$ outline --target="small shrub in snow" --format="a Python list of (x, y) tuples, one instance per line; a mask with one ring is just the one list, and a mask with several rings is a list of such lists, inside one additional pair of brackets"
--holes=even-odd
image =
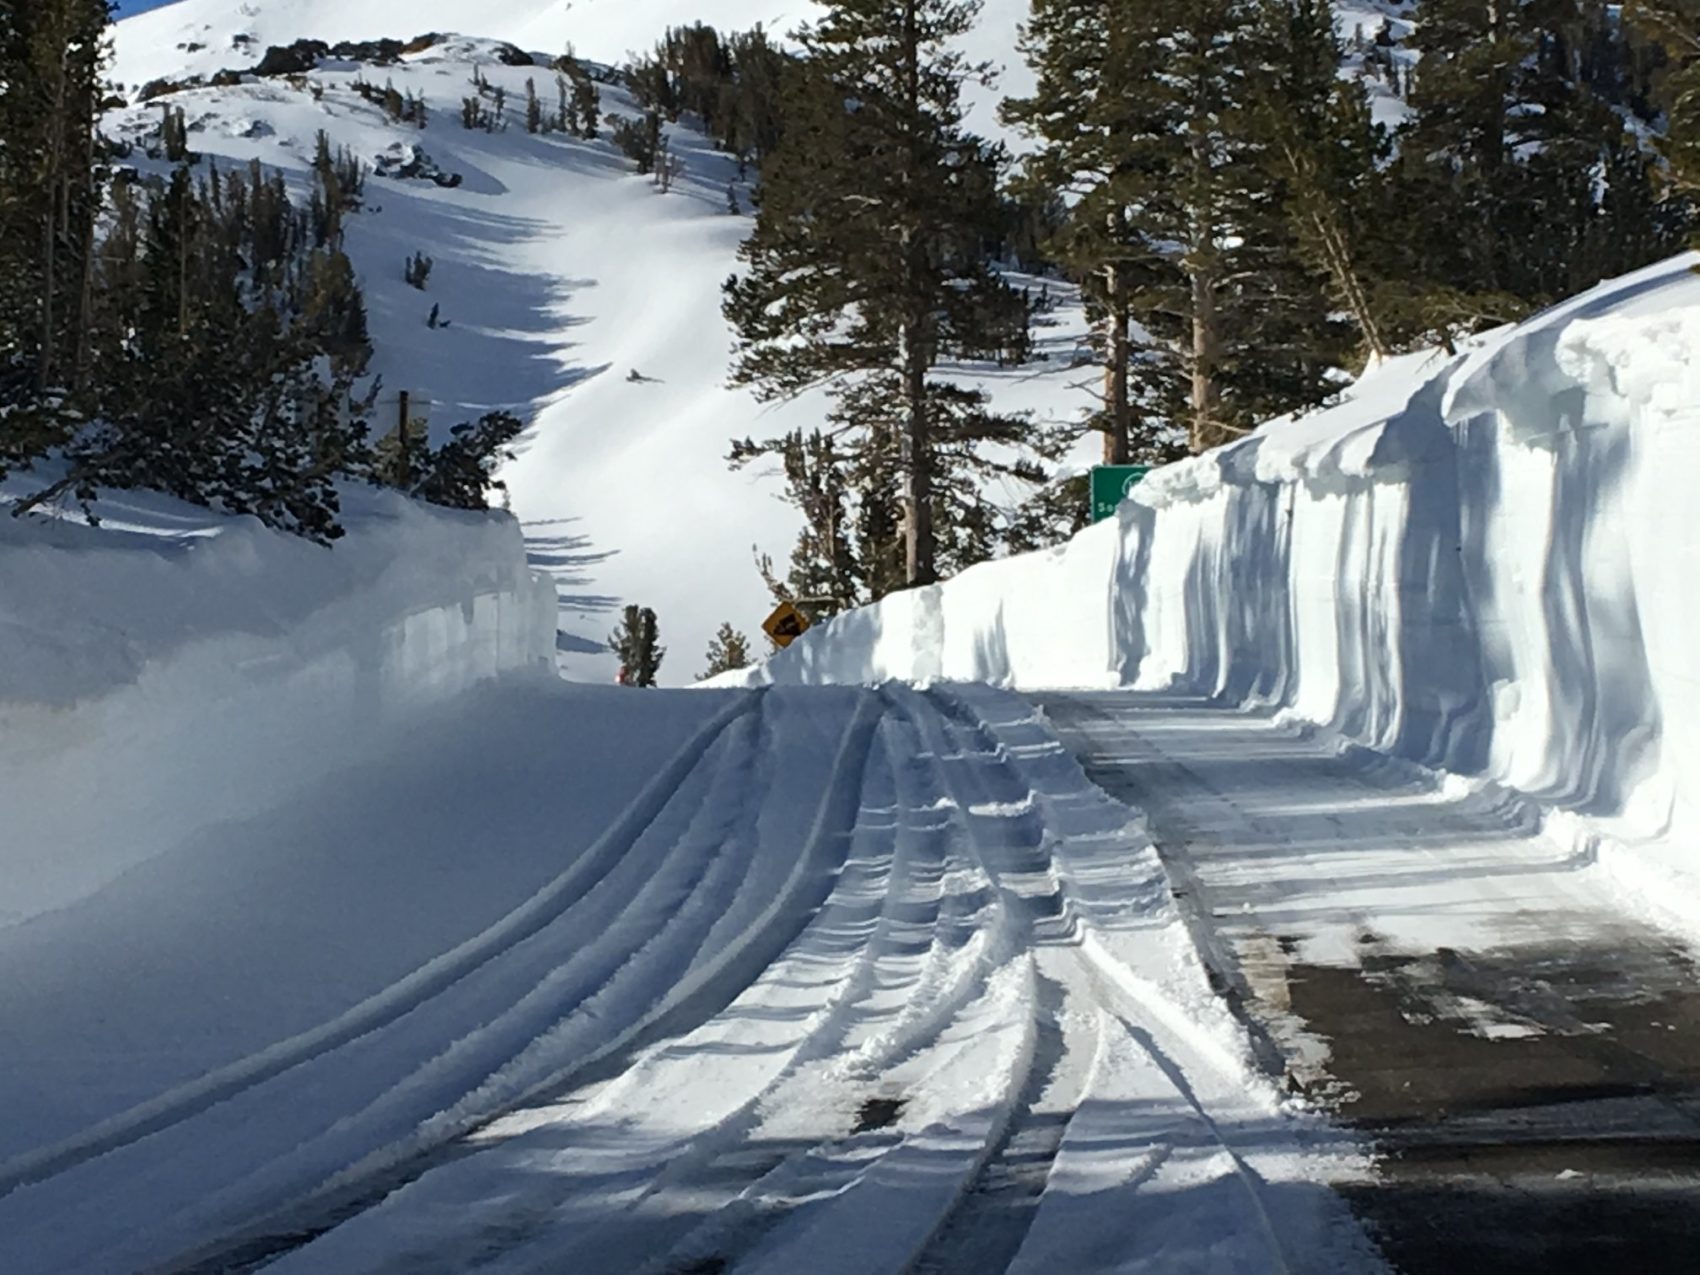
[(558, 60), (556, 128), (586, 140), (596, 140), (600, 116), (600, 93), (587, 71), (570, 52)]
[(325, 42), (305, 39), (288, 46), (270, 46), (254, 69), (254, 74), (263, 77), (277, 77), (304, 74), (316, 68), (319, 61), (329, 55), (330, 49)]
[(421, 424), (411, 421), (407, 429), (398, 429), (379, 442), (374, 450), (373, 471), (375, 481), (396, 487), (430, 503), (457, 509), (487, 510), (490, 491), (505, 489), (493, 476), (501, 461), (512, 458), (508, 447), (523, 430), (523, 422), (508, 412), (493, 412), (474, 423), (463, 423), (452, 428), (450, 439), (438, 448), (430, 447)]
[(425, 290), (434, 264), (433, 259), (417, 251), (406, 263), (404, 274), (405, 281), (411, 286), (420, 290)]
[(610, 636), (609, 647), (620, 658), (624, 684), (640, 687), (653, 687), (666, 650), (658, 644), (658, 626), (656, 614), (651, 608), (629, 604), (624, 610), (621, 626)]
[(186, 114), (183, 109), (166, 105), (163, 109), (160, 127), (160, 145), (163, 158), (174, 164), (193, 162), (196, 158), (189, 149)]
[(648, 175), (652, 173), (661, 147), (661, 120), (659, 114), (652, 109), (640, 121), (623, 117), (611, 117), (613, 140), (622, 153), (633, 161), (639, 174)]
[(542, 105), (537, 93), (535, 80), (529, 77), (526, 82), (526, 127), (529, 134), (535, 135), (543, 131), (544, 118)]
[(165, 96), (177, 93), (200, 86), (201, 80), (197, 77), (190, 77), (182, 80), (162, 78), (147, 82), (137, 92), (137, 102), (144, 104)]
[(748, 667), (751, 662), (749, 640), (746, 635), (734, 629), (730, 622), (725, 622), (720, 627), (707, 652), (707, 667), (697, 680), (701, 681), (725, 672)]
[(662, 138), (654, 160), (654, 177), (656, 185), (662, 193), (668, 193), (678, 178), (684, 174), (686, 166), (683, 160), (673, 153), (667, 140)]

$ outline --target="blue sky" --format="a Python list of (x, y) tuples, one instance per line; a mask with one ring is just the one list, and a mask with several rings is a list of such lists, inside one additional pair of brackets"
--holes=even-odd
[(161, 7), (173, 0), (118, 0), (116, 7), (117, 16), (123, 17)]

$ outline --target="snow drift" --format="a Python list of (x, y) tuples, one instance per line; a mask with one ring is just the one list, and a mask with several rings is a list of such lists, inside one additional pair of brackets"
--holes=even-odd
[(276, 799), (362, 756), (412, 714), (489, 677), (552, 668), (555, 624), (554, 588), (527, 568), (519, 526), (509, 517), (435, 511), (386, 493), (351, 492), (346, 536), (333, 552), (265, 529), (253, 518), (230, 519), (159, 498), (113, 496), (102, 501), (103, 526), (0, 517), (0, 811), (0, 924), (72, 902), (199, 829)]
[(818, 628), (751, 677), (782, 682), (984, 680), (1015, 686), (1169, 686), (1280, 709), (1380, 751), (1506, 785), (1584, 816), (1588, 827), (1641, 846), (1627, 867), (1700, 871), (1683, 847), (1700, 833), (1700, 647), (1700, 513), (1693, 491), (1700, 458), (1700, 286), (1691, 254), (1614, 281), (1448, 356), (1408, 355), (1372, 371), (1332, 409), (1271, 423), (1241, 442), (1154, 473), (1118, 513), (1055, 551), (980, 566), (943, 585), (899, 595)]

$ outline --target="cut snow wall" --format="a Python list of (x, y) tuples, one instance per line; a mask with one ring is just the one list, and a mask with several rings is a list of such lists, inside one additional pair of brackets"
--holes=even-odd
[(1402, 357), (1368, 375), (1339, 407), (1271, 425), (1240, 443), (1155, 472), (1117, 514), (1057, 550), (979, 566), (942, 585), (898, 595), (817, 628), (754, 675), (779, 681), (984, 680), (1020, 687), (1129, 685), (1184, 688), (1229, 700), (1273, 705), (1381, 751), (1502, 783), (1604, 823), (1615, 836), (1644, 844), (1636, 864), (1700, 874), (1700, 287), (1690, 255), (1603, 286), (1449, 360), (1438, 354)]
[(556, 602), (552, 585), (526, 568), (521, 532), (511, 517), (432, 510), (384, 493), (349, 492), (348, 536), (331, 551), (265, 530), (253, 519), (213, 519), (160, 504), (139, 509), (126, 530), (127, 507), (102, 503), (106, 526), (18, 524), (0, 514), (0, 788), (0, 924), (65, 905), (203, 828), (258, 812), (334, 769), (357, 764), (413, 713), (491, 677), (553, 669)]

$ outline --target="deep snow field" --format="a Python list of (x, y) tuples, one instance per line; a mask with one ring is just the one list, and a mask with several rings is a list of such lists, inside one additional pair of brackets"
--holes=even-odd
[[(1372, 1173), (1369, 1147), (1271, 1079), (1205, 966), (1141, 816), (1091, 784), (1024, 690), (1144, 688), (1279, 715), (1261, 746), (1302, 737), (1318, 774), (1335, 749), (1397, 782), (1346, 812), (1333, 785), (1282, 794), (1255, 753), (1216, 761), (1258, 800), (1219, 787), (1197, 816), (1224, 836), (1303, 828), (1278, 862), (1313, 913), (1307, 960), (1353, 963), (1337, 913), (1396, 913), (1386, 944), (1489, 943), (1498, 907), (1599, 901), (1700, 930), (1700, 507), (1700, 280), (1689, 255), (1607, 284), (1514, 328), (1375, 368), (1334, 405), (1154, 474), (1113, 518), (1052, 551), (988, 564), (824, 624), (766, 666), (696, 690), (615, 690), (599, 643), (626, 599), (658, 607), (673, 680), (688, 681), (721, 619), (752, 630), (766, 607), (749, 544), (788, 554), (795, 521), (764, 478), (724, 471), (728, 435), (813, 420), (813, 400), (762, 415), (727, 389), (717, 289), (748, 222), (723, 211), (727, 164), (686, 127), (672, 134), (691, 171), (664, 197), (603, 143), (462, 131), (455, 113), (475, 63), (520, 98), (527, 71), (495, 66), (488, 41), (455, 39), (366, 78), (426, 92), (436, 115), (425, 133), (391, 125), (347, 88), (356, 68), (321, 70), (322, 102), (279, 83), (185, 93), (195, 148), (234, 163), (256, 156), (300, 178), (320, 126), (371, 160), (413, 144), (465, 179), (457, 190), (373, 177), (351, 229), (386, 384), (430, 401), (436, 428), (499, 405), (537, 412), (510, 481), (513, 514), (462, 515), (356, 491), (334, 552), (153, 496), (112, 497), (99, 528), (42, 516), (0, 527), (0, 1271), (281, 1270), (1367, 1270), (1380, 1261), (1333, 1187)], [(183, 2), (120, 28), (120, 79), (236, 64), (231, 37), (410, 35), (464, 13), (464, 3)], [(759, 17), (743, 2), (511, 3), (483, 24), (489, 37), (611, 61), (690, 16), (740, 28)], [(1080, 317), (1065, 306), (1038, 366), (991, 379), (1002, 402), (1069, 418), (1085, 401), (1066, 369)], [(1375, 883), (1459, 794), (1518, 833), (1418, 847), (1431, 881), (1393, 897)], [(402, 260), (422, 248), (437, 260), (427, 294), (402, 284)], [(1490, 900), (1465, 875), (1499, 855), (1507, 865)], [(1142, 736), (1197, 746), (1208, 720)], [(1344, 817), (1374, 854), (1339, 857)], [(158, 112), (136, 107), (115, 124), (142, 133)]]

